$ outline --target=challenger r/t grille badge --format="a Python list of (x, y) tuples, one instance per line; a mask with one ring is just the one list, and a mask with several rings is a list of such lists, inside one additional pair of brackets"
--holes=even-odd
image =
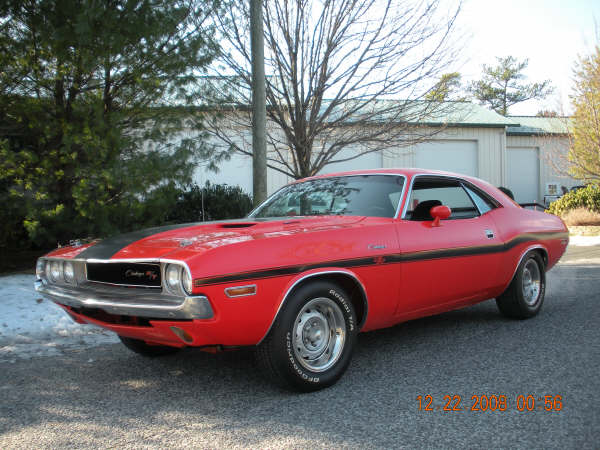
[(144, 272), (138, 271), (131, 269), (127, 269), (124, 274), (126, 278), (138, 278), (140, 279), (145, 278), (149, 280), (156, 280), (158, 277), (158, 273), (155, 271), (149, 270)]

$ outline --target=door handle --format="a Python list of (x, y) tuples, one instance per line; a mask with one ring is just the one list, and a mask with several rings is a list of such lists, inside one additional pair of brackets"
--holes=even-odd
[(495, 236), (493, 231), (489, 229), (486, 229), (485, 232), (487, 238), (489, 239), (493, 239), (494, 237)]

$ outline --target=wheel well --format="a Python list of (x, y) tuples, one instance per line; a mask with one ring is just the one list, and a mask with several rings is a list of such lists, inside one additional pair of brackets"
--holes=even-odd
[(289, 297), (299, 288), (307, 283), (316, 280), (326, 280), (339, 285), (349, 295), (357, 316), (358, 330), (362, 328), (366, 319), (368, 311), (368, 302), (362, 284), (355, 278), (348, 274), (340, 272), (341, 273), (329, 273), (317, 274), (307, 277), (295, 286), (288, 294)]
[(521, 255), (515, 267), (509, 282), (506, 285), (505, 289), (507, 289), (510, 285), (517, 275), (518, 269), (521, 263), (524, 259), (527, 254), (534, 253), (540, 256), (544, 265), (544, 272), (548, 264), (548, 255), (546, 249), (542, 247), (532, 247), (534, 248), (529, 248), (524, 251)]
[(544, 264), (544, 271), (548, 264), (548, 255), (546, 250), (542, 248), (537, 248), (532, 251), (532, 252), (537, 253), (541, 258)]

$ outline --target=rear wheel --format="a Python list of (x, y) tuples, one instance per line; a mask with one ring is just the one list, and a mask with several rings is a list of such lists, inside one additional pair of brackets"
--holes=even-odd
[(149, 344), (142, 340), (120, 336), (119, 334), (119, 338), (126, 347), (134, 352), (147, 357), (155, 357), (167, 355), (172, 354), (178, 352), (180, 348), (162, 345), (153, 345)]
[(544, 300), (545, 292), (545, 270), (543, 261), (538, 252), (530, 252), (524, 257), (519, 266), (511, 283), (505, 292), (499, 296), (496, 300), (499, 309), (502, 314), (510, 318), (523, 319), (529, 318), (535, 316), (540, 310)]
[(324, 281), (317, 281), (300, 287), (287, 299), (270, 332), (257, 349), (257, 358), (265, 373), (275, 382), (285, 388), (307, 392), (322, 389), (335, 383), (344, 373), (350, 362), (357, 334), (354, 308), (347, 293), (335, 284)]

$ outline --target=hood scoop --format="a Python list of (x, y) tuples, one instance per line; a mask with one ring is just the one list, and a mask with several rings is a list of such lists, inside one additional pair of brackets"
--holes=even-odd
[(251, 227), (257, 224), (258, 223), (252, 222), (241, 222), (239, 223), (224, 223), (219, 225), (219, 228), (228, 229), (233, 229), (246, 228)]

